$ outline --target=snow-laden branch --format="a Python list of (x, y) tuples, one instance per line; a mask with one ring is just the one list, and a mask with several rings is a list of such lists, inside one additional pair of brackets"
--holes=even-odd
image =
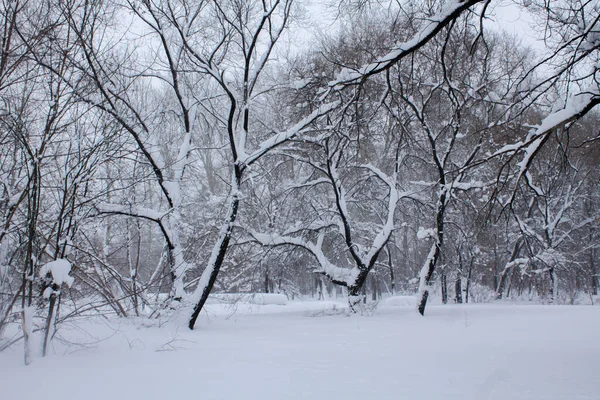
[[(39, 271), (39, 276), (43, 278), (48, 274), (50, 274), (52, 278), (52, 284), (60, 287), (64, 283), (70, 288), (74, 282), (74, 278), (70, 275), (71, 269), (71, 264), (68, 260), (64, 259), (58, 259), (45, 264), (41, 267)], [(44, 293), (44, 297), (48, 297), (46, 291)]]
[[(524, 178), (527, 183), (535, 192), (539, 194), (540, 189), (533, 185), (531, 178), (528, 174), (530, 168), (536, 155), (540, 152), (544, 145), (556, 129), (567, 126), (585, 115), (600, 103), (600, 91), (596, 88), (594, 89), (580, 92), (570, 96), (563, 108), (550, 114), (543, 119), (540, 125), (533, 127), (528, 134), (525, 140), (510, 144), (504, 146), (488, 157), (489, 159), (503, 155), (507, 155), (513, 158), (518, 152), (523, 152), (523, 157), (517, 164), (518, 171), (516, 174), (515, 189)], [(505, 204), (512, 204), (516, 193), (514, 189), (512, 194)]]
[(111, 214), (119, 214), (134, 217), (146, 219), (157, 222), (161, 220), (167, 213), (163, 212), (159, 212), (155, 210), (143, 207), (131, 205), (124, 205), (105, 203), (101, 203), (97, 205), (98, 211), (102, 213)]
[(329, 86), (333, 88), (341, 88), (350, 85), (360, 83), (368, 77), (389, 69), (399, 61), (417, 51), (432, 39), (439, 32), (459, 17), (463, 12), (484, 0), (456, 0), (447, 2), (438, 13), (427, 20), (424, 26), (408, 41), (395, 45), (392, 51), (372, 63), (368, 64), (357, 70), (344, 69), (338, 74), (337, 79), (329, 83)]
[(265, 246), (276, 246), (289, 245), (303, 248), (312, 254), (319, 264), (318, 272), (324, 274), (334, 283), (348, 287), (350, 292), (356, 295), (364, 282), (366, 276), (375, 264), (379, 254), (388, 241), (394, 229), (394, 216), (399, 200), (413, 194), (409, 192), (400, 192), (396, 185), (396, 174), (389, 176), (375, 166), (368, 164), (360, 167), (370, 171), (388, 186), (389, 190), (386, 220), (373, 240), (367, 250), (360, 246), (352, 240), (350, 216), (347, 209), (344, 190), (341, 184), (341, 179), (334, 164), (330, 164), (328, 169), (330, 182), (336, 194), (337, 211), (340, 219), (340, 233), (344, 236), (347, 249), (354, 261), (354, 265), (350, 268), (342, 268), (333, 264), (324, 253), (322, 247), (327, 227), (334, 225), (333, 221), (323, 222), (319, 229), (310, 229), (314, 231), (320, 231), (316, 244), (298, 236), (292, 236), (291, 233), (300, 233), (299, 229), (288, 230), (285, 234), (263, 233), (258, 233), (250, 229), (246, 229), (254, 240)]
[(302, 183), (297, 184), (288, 186), (288, 189), (300, 189), (302, 188), (315, 186), (321, 184), (331, 184), (330, 180), (327, 178), (323, 177), (312, 180), (306, 181)]
[(284, 8), (282, 20), (277, 27), (273, 17), (274, 12), (279, 8), (281, 8), (279, 0), (273, 3), (270, 9), (265, 8), (259, 27), (256, 31), (248, 55), (250, 58), (258, 44), (259, 35), (265, 31), (262, 27), (266, 24), (270, 27), (266, 30), (269, 37), (262, 54), (253, 64), (249, 71), (248, 86), (249, 93), (252, 93), (257, 82), (260, 74), (269, 60), (272, 52), (275, 46), (288, 24), (287, 22), (290, 14), (290, 7), (294, 1), (285, 1), (283, 7)]
[(238, 161), (243, 164), (249, 165), (256, 161), (272, 149), (301, 134), (308, 126), (319, 118), (330, 112), (341, 104), (337, 101), (336, 101), (322, 105), (315, 110), (286, 131), (277, 133), (260, 143), (257, 150), (248, 155), (239, 154)]
[(544, 228), (547, 233), (549, 237), (554, 237), (556, 229), (561, 222), (563, 222), (563, 218), (567, 212), (575, 202), (574, 196), (580, 186), (581, 186), (582, 180), (579, 185), (575, 189), (571, 184), (567, 189), (561, 206), (554, 216), (549, 215), (548, 216), (549, 212), (546, 213), (546, 222), (543, 228)]
[(317, 232), (327, 228), (334, 227), (338, 227), (337, 221), (331, 218), (322, 217), (317, 220), (313, 221), (306, 225), (299, 221), (298, 221), (293, 225), (288, 227), (283, 231), (282, 235), (286, 236), (293, 235), (306, 231), (313, 231)]
[(519, 267), (523, 270), (527, 269), (526, 268), (530, 263), (530, 259), (528, 258), (517, 258), (507, 263), (504, 268), (504, 271), (507, 271), (514, 267)]
[(564, 108), (548, 115), (540, 124), (530, 131), (525, 140), (510, 144), (504, 146), (490, 156), (495, 157), (506, 154), (513, 154), (519, 151), (524, 151), (524, 157), (518, 164), (520, 171), (520, 177), (522, 177), (528, 169), (535, 156), (539, 151), (549, 134), (558, 128), (566, 125), (582, 117), (597, 105), (600, 104), (600, 93), (597, 89), (592, 91), (583, 91), (569, 97)]
[(522, 220), (519, 216), (515, 215), (515, 218), (518, 224), (519, 228), (523, 235), (534, 238), (540, 243), (543, 244), (545, 243), (545, 239), (530, 226), (529, 225), (529, 224)]
[(429, 252), (420, 270), (419, 275), (419, 285), (418, 290), (417, 299), (422, 298), (423, 294), (428, 292), (427, 287), (429, 279), (428, 280), (428, 275), (430, 275), (430, 265), (433, 263), (439, 252), (439, 244), (437, 241), (437, 235), (436, 235), (432, 244)]
[(324, 274), (334, 282), (346, 286), (350, 286), (355, 284), (356, 279), (359, 275), (360, 271), (358, 267), (347, 268), (343, 268), (333, 265), (325, 255), (322, 249), (324, 233), (320, 233), (316, 244), (298, 237), (292, 236), (260, 233), (249, 230), (248, 231), (252, 237), (263, 246), (277, 246), (290, 245), (303, 248), (312, 254), (319, 265), (319, 269), (316, 272)]
[(458, 190), (467, 191), (477, 189), (483, 189), (496, 184), (496, 181), (492, 181), (484, 182), (476, 180), (466, 181), (460, 181), (458, 179), (444, 185), (443, 189), (450, 193), (454, 190)]
[[(401, 195), (396, 186), (396, 173), (391, 177), (382, 172), (381, 170), (370, 164), (363, 166), (378, 176), (389, 188), (389, 192), (388, 211), (386, 221), (381, 230), (374, 239), (370, 249), (364, 257), (364, 264), (370, 268), (375, 262), (378, 255), (388, 241), (394, 229), (394, 217), (398, 202), (402, 196)], [(402, 197), (408, 196), (407, 192)]]
[(595, 216), (585, 219), (581, 221), (577, 224), (572, 226), (571, 228), (560, 235), (555, 235), (554, 247), (558, 247), (562, 245), (568, 238), (571, 238), (571, 234), (589, 225), (596, 223), (600, 219), (600, 214), (596, 214)]

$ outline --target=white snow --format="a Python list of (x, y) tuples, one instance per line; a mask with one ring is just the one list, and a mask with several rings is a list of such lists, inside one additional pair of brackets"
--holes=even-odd
[(421, 240), (425, 239), (434, 238), (435, 238), (436, 234), (436, 232), (434, 228), (430, 228), (426, 229), (420, 226), (417, 232), (417, 238)]
[(580, 113), (593, 102), (598, 95), (597, 89), (591, 89), (591, 91), (583, 91), (569, 97), (564, 108), (552, 113), (545, 118), (543, 120), (536, 130), (536, 136), (554, 128), (571, 120), (575, 116)]
[(413, 307), (413, 309), (416, 305), (416, 297), (412, 296), (394, 296), (389, 298), (387, 298), (383, 303), (387, 306), (392, 306), (399, 307), (397, 306), (408, 307)]
[(380, 305), (373, 316), (354, 316), (336, 315), (344, 303), (314, 302), (290, 302), (285, 306), (253, 306), (253, 312), (241, 306), (211, 305), (199, 320), (197, 330), (191, 331), (173, 323), (159, 325), (158, 321), (76, 321), (76, 326), (63, 325), (56, 335), (71, 342), (55, 340), (49, 357), (37, 359), (29, 366), (24, 366), (21, 345), (0, 354), (3, 399), (84, 399), (88, 400), (127, 399), (158, 400), (196, 398), (211, 400), (261, 399), (398, 400), (593, 400), (599, 399), (598, 361), (600, 357), (600, 306), (530, 306), (503, 304), (429, 306), (425, 317), (418, 316), (413, 308)]
[(23, 308), (23, 327), (29, 336), (30, 337), (30, 339), (33, 334), (34, 330), (33, 322), (33, 318), (35, 314), (35, 307), (33, 306), (27, 306)]
[(446, 186), (446, 190), (450, 190), (453, 189), (462, 190), (466, 191), (474, 189), (481, 189), (486, 187), (487, 186), (492, 184), (491, 182), (485, 183), (481, 181), (474, 181), (464, 182), (454, 181), (452, 182)]
[(290, 88), (298, 90), (302, 89), (308, 85), (312, 80), (311, 78), (303, 78), (305, 79), (300, 79), (290, 82)]
[(71, 270), (71, 264), (68, 260), (64, 259), (58, 259), (41, 266), (39, 273), (42, 278), (48, 273), (52, 274), (53, 283), (60, 286), (64, 283), (70, 288), (73, 283), (75, 279), (71, 276), (69, 274)]
[(217, 293), (209, 295), (209, 300), (216, 300), (222, 302), (234, 304), (238, 302), (260, 305), (285, 305), (287, 302), (287, 296), (283, 294), (271, 293)]

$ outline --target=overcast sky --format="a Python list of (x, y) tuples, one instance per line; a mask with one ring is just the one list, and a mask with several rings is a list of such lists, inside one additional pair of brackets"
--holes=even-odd
[[(514, 4), (514, 0), (504, 0), (493, 2), (487, 10), (487, 18), (485, 24), (485, 29), (503, 30), (510, 34), (516, 35), (527, 45), (537, 50), (543, 50), (544, 46), (543, 41), (537, 40), (537, 34), (532, 28), (534, 22), (530, 14), (526, 11)], [(338, 1), (326, 0), (303, 0), (301, 4), (305, 7), (306, 12), (303, 27), (294, 39), (298, 43), (304, 46), (309, 46), (315, 43), (315, 39), (321, 32), (330, 32), (336, 29), (336, 22), (335, 20)]]
[(544, 42), (538, 39), (538, 33), (533, 29), (534, 25), (534, 21), (531, 15), (521, 7), (516, 6), (510, 1), (501, 1), (489, 10), (487, 23), (490, 28), (497, 30), (503, 30), (520, 38), (524, 44), (541, 51), (545, 47)]

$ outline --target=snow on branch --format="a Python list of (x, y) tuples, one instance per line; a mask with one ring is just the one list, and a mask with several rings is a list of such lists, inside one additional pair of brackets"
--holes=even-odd
[(370, 170), (372, 172), (380, 179), (391, 188), (395, 188), (395, 180), (373, 165), (369, 163), (370, 164), (364, 164), (360, 167)]
[(493, 181), (485, 182), (476, 180), (468, 181), (461, 181), (455, 180), (445, 185), (444, 184), (444, 189), (450, 192), (453, 190), (458, 190), (467, 191), (477, 189), (483, 189), (493, 185), (497, 182)]
[(316, 272), (321, 273), (329, 277), (332, 281), (345, 286), (349, 286), (355, 284), (356, 278), (360, 274), (360, 270), (356, 267), (348, 268), (343, 268), (333, 265), (324, 254), (322, 249), (324, 233), (320, 233), (316, 244), (310, 242), (298, 237), (259, 233), (249, 230), (248, 231), (252, 237), (263, 246), (277, 246), (290, 245), (303, 248), (311, 253), (315, 258), (319, 264), (319, 268)]
[(566, 240), (572, 238), (572, 233), (577, 231), (589, 225), (593, 225), (595, 223), (600, 220), (600, 213), (598, 213), (593, 216), (589, 218), (587, 218), (572, 226), (567, 230), (566, 230), (560, 235), (555, 235), (553, 246), (557, 247), (561, 246)]
[(308, 187), (312, 187), (321, 184), (327, 184), (327, 185), (331, 184), (330, 180), (327, 178), (323, 177), (312, 180), (306, 181), (302, 183), (297, 184), (288, 186), (287, 189), (299, 189)]
[(375, 238), (363, 262), (365, 265), (370, 266), (374, 264), (379, 253), (388, 241), (394, 229), (394, 217), (398, 202), (403, 197), (408, 197), (409, 193), (400, 193), (396, 186), (396, 173), (391, 177), (386, 174), (378, 168), (371, 164), (367, 164), (362, 166), (369, 170), (379, 177), (389, 188), (389, 192), (388, 211), (386, 221), (381, 230)]
[[(550, 138), (550, 134), (559, 128), (567, 125), (581, 118), (594, 108), (596, 105), (600, 104), (600, 92), (596, 89), (586, 91), (582, 91), (570, 96), (563, 108), (546, 116), (539, 125), (534, 127), (528, 134), (526, 140), (510, 144), (504, 146), (488, 157), (492, 158), (504, 155), (508, 155), (512, 156), (521, 151), (524, 153), (523, 158), (517, 163), (518, 173), (515, 185), (518, 185), (520, 181), (524, 178), (531, 182), (527, 175), (530, 167), (535, 157), (542, 149), (546, 141)], [(506, 204), (510, 204), (514, 199), (515, 191)], [(532, 189), (536, 191), (537, 188), (532, 186)]]
[(504, 271), (508, 271), (510, 269), (514, 267), (518, 267), (522, 270), (524, 271), (530, 263), (530, 259), (528, 258), (517, 258), (507, 263), (504, 268)]
[(142, 218), (157, 222), (161, 220), (166, 214), (166, 213), (159, 212), (154, 210), (142, 207), (130, 205), (123, 205), (104, 203), (102, 203), (97, 206), (98, 210), (102, 213), (109, 214), (118, 214)]
[(515, 218), (518, 224), (519, 228), (523, 235), (534, 238), (541, 244), (545, 243), (545, 241), (543, 237), (539, 234), (537, 232), (518, 216), (515, 215)]
[(375, 61), (357, 70), (352, 70), (345, 68), (338, 74), (337, 79), (329, 83), (329, 87), (337, 88), (360, 83), (370, 76), (377, 74), (390, 68), (402, 59), (410, 55), (421, 48), (434, 37), (439, 32), (457, 18), (465, 11), (483, 0), (454, 0), (445, 4), (438, 14), (432, 16), (413, 38), (405, 42), (397, 44), (392, 51)]
[(535, 127), (528, 135), (525, 141), (520, 141), (516, 143), (506, 145), (501, 148), (491, 156), (494, 157), (501, 155), (514, 153), (518, 151), (523, 150), (525, 154), (523, 160), (518, 164), (521, 171), (521, 176), (525, 173), (541, 146), (543, 141), (549, 133), (560, 127), (570, 123), (582, 117), (593, 108), (600, 103), (600, 93), (597, 90), (581, 92), (571, 96), (566, 103), (564, 108), (550, 114), (542, 120), (541, 124)]
[(319, 107), (314, 111), (296, 124), (284, 132), (280, 132), (263, 141), (255, 151), (248, 155), (240, 155), (239, 162), (244, 164), (249, 165), (256, 161), (261, 157), (272, 149), (302, 133), (305, 128), (322, 116), (330, 112), (340, 104), (337, 100), (323, 105)]
[(40, 277), (44, 277), (49, 273), (52, 277), (52, 283), (60, 287), (64, 283), (70, 288), (74, 282), (74, 278), (68, 274), (71, 272), (71, 263), (65, 259), (58, 259), (42, 266), (39, 272)]

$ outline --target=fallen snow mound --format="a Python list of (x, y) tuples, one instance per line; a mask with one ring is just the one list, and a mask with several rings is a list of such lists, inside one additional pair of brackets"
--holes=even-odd
[(384, 305), (391, 306), (404, 306), (408, 307), (409, 306), (413, 307), (416, 306), (416, 298), (413, 296), (396, 296), (388, 298), (384, 301)]
[(286, 305), (287, 301), (287, 296), (283, 294), (265, 293), (223, 293), (219, 294), (213, 294), (209, 297), (219, 302), (228, 303), (235, 303), (239, 302), (260, 305)]
[(64, 283), (70, 288), (73, 283), (75, 279), (71, 276), (69, 274), (71, 270), (71, 265), (69, 261), (65, 259), (58, 259), (42, 266), (38, 274), (42, 277), (49, 273), (52, 275), (53, 283), (60, 286)]

